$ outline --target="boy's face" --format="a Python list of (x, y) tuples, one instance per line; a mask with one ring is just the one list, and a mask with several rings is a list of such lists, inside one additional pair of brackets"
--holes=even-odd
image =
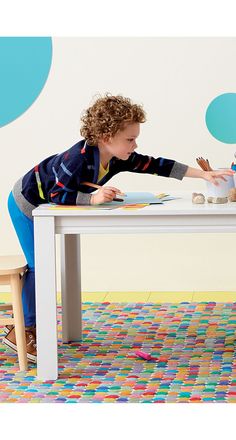
[(105, 144), (107, 152), (113, 157), (114, 156), (122, 160), (127, 160), (129, 157), (137, 147), (136, 140), (139, 135), (140, 131), (140, 123), (131, 123), (126, 125), (123, 129), (118, 132), (112, 137), (107, 140)]

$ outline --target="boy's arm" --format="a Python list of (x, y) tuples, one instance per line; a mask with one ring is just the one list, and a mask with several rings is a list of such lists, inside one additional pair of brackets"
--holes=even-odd
[(55, 178), (54, 185), (50, 189), (48, 193), (48, 202), (51, 203), (69, 205), (89, 205), (91, 198), (92, 194), (82, 192), (77, 190), (79, 185), (83, 162), (79, 163), (79, 164), (75, 169), (74, 161), (67, 160), (69, 161), (64, 160), (56, 170), (53, 166), (53, 171)]
[(50, 192), (49, 197), (49, 203), (53, 203), (61, 205), (89, 205), (91, 200), (92, 194), (87, 193), (83, 193), (83, 192), (71, 189), (68, 187), (63, 187), (59, 188), (55, 188), (55, 191)]
[(120, 171), (128, 171), (138, 173), (154, 174), (159, 175), (165, 177), (170, 177), (182, 180), (186, 174), (188, 167), (187, 165), (174, 161), (175, 160), (159, 157), (160, 158), (155, 158), (151, 156), (143, 155), (133, 152), (130, 156), (128, 160), (125, 161), (119, 160), (118, 165)]
[(121, 171), (129, 171), (139, 173), (143, 173), (154, 174), (166, 177), (171, 177), (180, 180), (184, 177), (201, 178), (207, 181), (209, 181), (217, 185), (219, 184), (217, 179), (226, 180), (223, 176), (230, 176), (236, 173), (230, 169), (226, 170), (210, 171), (204, 171), (201, 169), (193, 168), (186, 165), (173, 160), (160, 157), (158, 158), (154, 158), (150, 156), (138, 154), (139, 153), (134, 152), (127, 161), (119, 161), (118, 164), (119, 168), (118, 172)]

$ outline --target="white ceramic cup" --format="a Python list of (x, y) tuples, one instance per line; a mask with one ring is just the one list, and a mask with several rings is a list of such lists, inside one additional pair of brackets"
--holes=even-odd
[[(210, 182), (207, 182), (207, 196), (216, 198), (217, 197), (228, 197), (229, 191), (230, 189), (235, 187), (234, 175), (231, 176), (225, 176), (223, 177), (227, 180), (217, 179), (217, 180), (219, 184), (217, 186)], [(220, 171), (224, 170), (224, 168), (219, 168)]]

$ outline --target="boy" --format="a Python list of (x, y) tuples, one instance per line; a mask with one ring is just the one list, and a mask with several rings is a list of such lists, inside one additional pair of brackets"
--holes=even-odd
[[(85, 138), (80, 141), (63, 153), (50, 156), (37, 165), (16, 182), (8, 200), (8, 207), (10, 215), (28, 265), (28, 270), (25, 277), (22, 293), (24, 315), (26, 330), (27, 356), (30, 361), (36, 362), (35, 299), (34, 252), (34, 238), (32, 210), (42, 203), (51, 203), (71, 205), (92, 204), (100, 204), (112, 201), (114, 197), (121, 192), (118, 188), (111, 186), (102, 186), (116, 174), (123, 171), (152, 174), (175, 178), (181, 180), (185, 177), (196, 177), (205, 179), (217, 185), (217, 177), (224, 180), (224, 175), (231, 175), (235, 172), (231, 170), (215, 171), (205, 171), (188, 166), (170, 159), (153, 157), (136, 153), (137, 146), (136, 142), (140, 129), (140, 123), (145, 123), (145, 113), (141, 106), (132, 103), (127, 97), (107, 95), (96, 100), (91, 107), (87, 109), (82, 117), (81, 135)], [(13, 326), (6, 326), (6, 335), (3, 342), (15, 350), (16, 346), (15, 330)], [(94, 194), (93, 188), (83, 185), (84, 180), (93, 183), (97, 183), (103, 187)]]

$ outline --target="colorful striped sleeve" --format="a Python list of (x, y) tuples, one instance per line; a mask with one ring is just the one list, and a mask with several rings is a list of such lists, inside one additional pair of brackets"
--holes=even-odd
[(48, 201), (52, 203), (59, 204), (71, 205), (86, 204), (90, 204), (91, 194), (86, 194), (81, 192), (77, 190), (77, 188), (81, 179), (80, 178), (82, 167), (82, 163), (79, 163), (76, 168), (73, 161), (68, 160), (62, 160), (59, 165), (55, 163), (52, 167), (52, 171), (54, 176), (54, 184), (48, 192)]
[(156, 158), (147, 155), (143, 155), (133, 152), (130, 156), (128, 160), (124, 161), (119, 161), (120, 171), (128, 171), (138, 173), (155, 174), (160, 176), (176, 178), (177, 179), (182, 180), (186, 173), (188, 166), (184, 164), (175, 161), (171, 159), (163, 158), (162, 157)]

